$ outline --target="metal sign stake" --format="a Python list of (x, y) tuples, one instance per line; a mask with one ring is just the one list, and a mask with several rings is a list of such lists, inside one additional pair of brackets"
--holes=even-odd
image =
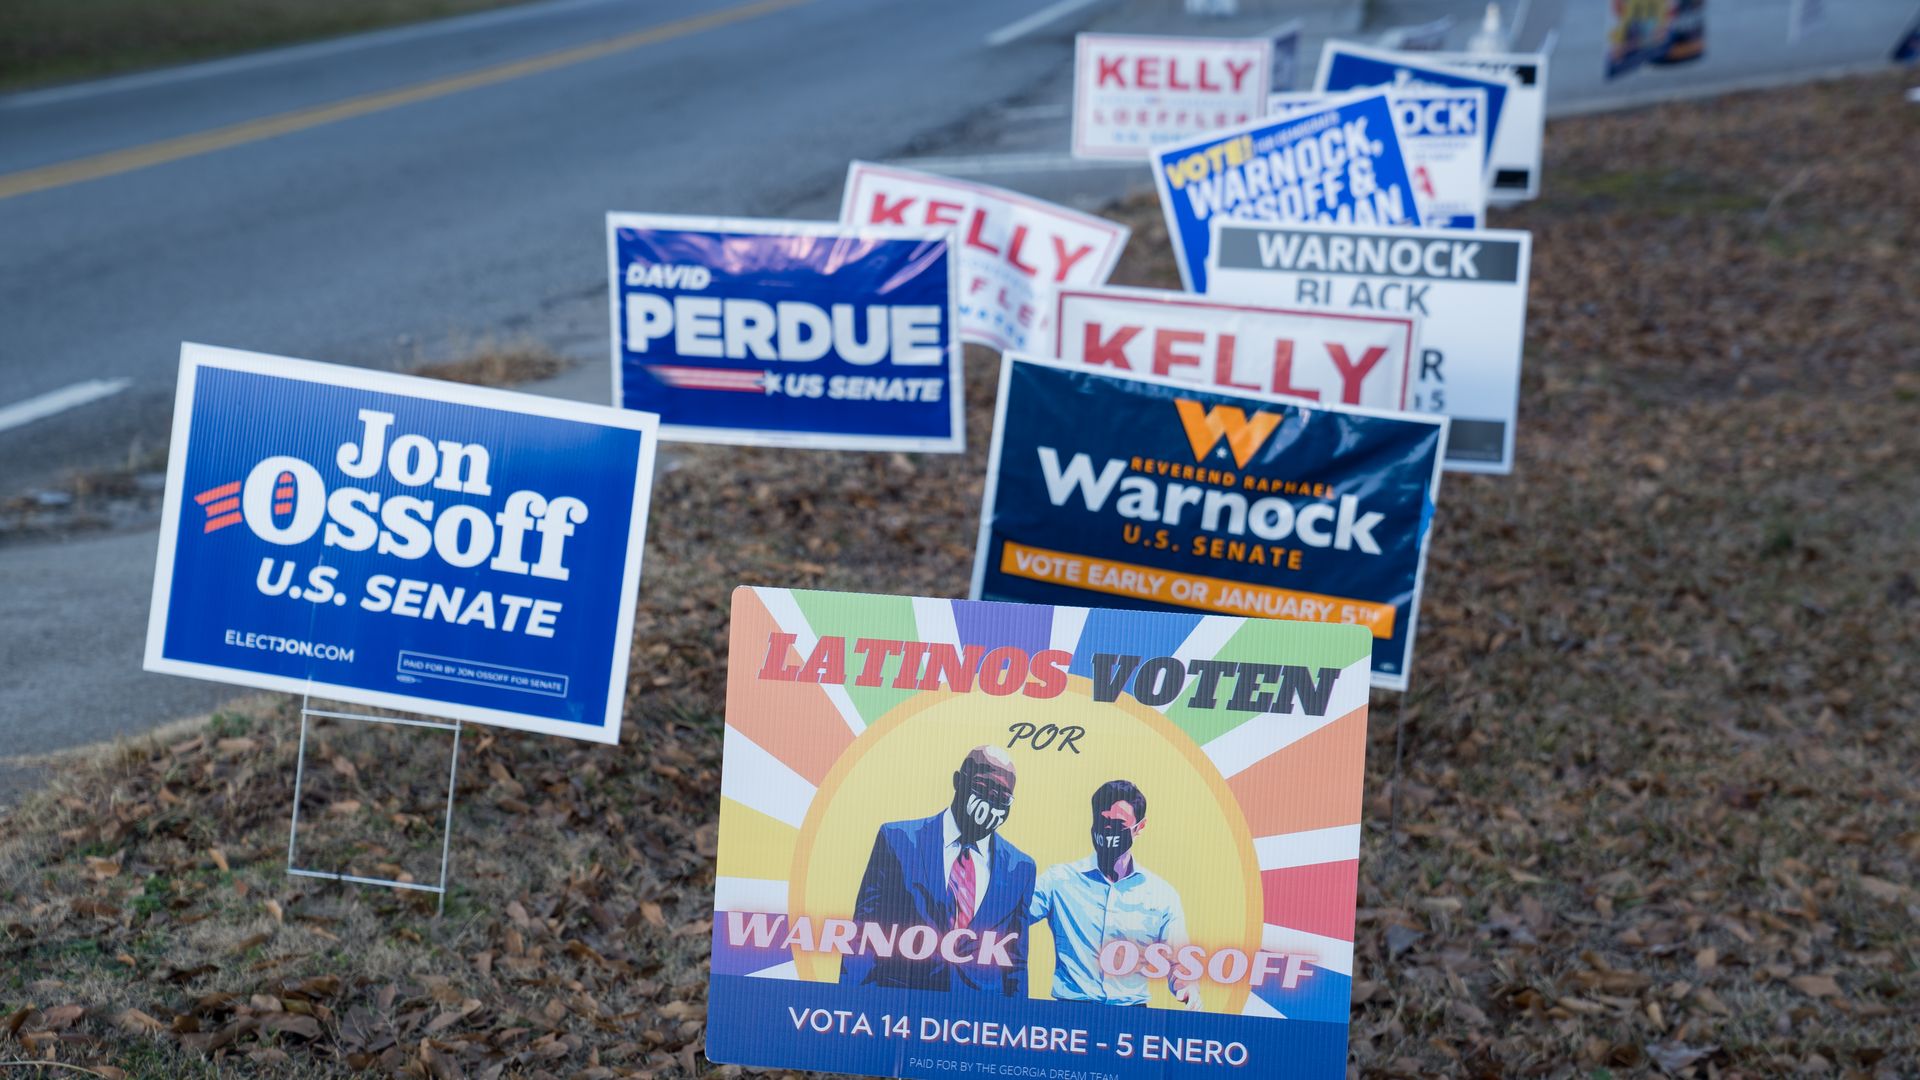
[[(312, 709), (310, 694), (302, 699), (299, 742), (296, 761), (296, 777), (288, 849), (287, 874), (294, 876), (435, 893), (438, 899), (437, 915), (444, 915), (450, 860), (451, 825), (455, 799), (462, 723), (388, 717)], [(442, 841), (442, 853), (439, 885), (432, 885), (297, 867), (297, 842), (309, 716), (341, 720), (452, 731), (453, 740)]]

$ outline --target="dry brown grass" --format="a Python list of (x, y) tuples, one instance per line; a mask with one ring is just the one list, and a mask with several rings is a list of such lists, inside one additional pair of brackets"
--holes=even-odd
[(418, 365), (410, 373), (419, 376), (463, 383), (497, 387), (510, 387), (554, 377), (572, 367), (572, 363), (538, 342), (520, 339), (506, 342), (486, 342), (465, 351), (458, 359)]
[[(1884, 76), (1553, 125), (1545, 200), (1500, 220), (1536, 233), (1530, 345), (1516, 476), (1446, 479), (1411, 694), (1376, 696), (1356, 959), (1351, 1071), (1358, 1076), (1912, 1076), (1919, 1067), (1920, 729), (1913, 699), (1920, 645), (1920, 262), (1908, 244), (1920, 199), (1908, 176), (1920, 118)], [(449, 913), (435, 921), (425, 900), (283, 876), (295, 713), (286, 701), (219, 718), (192, 738), (133, 744), (92, 765), (68, 769), (0, 835), (0, 1018), (0, 1047), (165, 1076), (196, 1066), (232, 1074), (690, 1075), (700, 1072), (728, 593), (739, 582), (959, 596), (968, 580), (994, 362), (969, 350), (969, 454), (933, 457), (670, 448), (658, 477), (623, 744), (617, 749), (469, 729), (463, 751)], [(428, 811), (443, 760), (339, 730), (327, 734), (315, 806), (357, 803), (323, 820), (355, 859), (400, 865), (436, 842)], [(1173, 269), (1150, 202), (1115, 209), (1138, 229), (1122, 278), (1168, 284)]]

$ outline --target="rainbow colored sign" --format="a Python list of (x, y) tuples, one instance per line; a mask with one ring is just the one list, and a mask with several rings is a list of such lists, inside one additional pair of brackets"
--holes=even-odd
[(1099, 1077), (1345, 1076), (1371, 642), (1365, 627), (1205, 615), (745, 588), (734, 593), (709, 1007), (708, 1056), (723, 1063), (900, 1077), (1073, 1075)]

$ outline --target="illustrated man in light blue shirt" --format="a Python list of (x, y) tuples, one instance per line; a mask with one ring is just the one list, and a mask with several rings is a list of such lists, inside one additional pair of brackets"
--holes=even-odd
[[(1146, 796), (1128, 780), (1112, 780), (1100, 786), (1092, 797), (1092, 854), (1080, 860), (1051, 866), (1037, 879), (1028, 913), (1030, 921), (1046, 920), (1054, 938), (1056, 958), (1051, 995), (1056, 999), (1120, 1005), (1147, 1005), (1150, 994), (1149, 978), (1137, 970), (1123, 975), (1107, 975), (1100, 964), (1101, 951), (1114, 941), (1128, 941), (1142, 950), (1161, 942), (1176, 950), (1188, 943), (1184, 912), (1178, 893), (1164, 880), (1139, 865), (1131, 848), (1146, 826)], [(1168, 977), (1168, 989), (1189, 1011), (1201, 1008), (1199, 987)]]

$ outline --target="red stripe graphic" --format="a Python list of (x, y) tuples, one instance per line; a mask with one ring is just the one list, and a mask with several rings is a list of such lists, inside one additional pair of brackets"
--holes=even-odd
[(1349, 860), (1262, 871), (1264, 918), (1267, 923), (1351, 942), (1354, 932), (1353, 910), (1357, 894), (1357, 860)]
[(242, 488), (242, 482), (235, 481), (218, 485), (193, 496), (194, 501), (203, 508), (208, 518), (203, 527), (203, 535), (242, 521), (242, 515), (238, 512), (240, 503), (238, 496)]
[(764, 393), (761, 372), (665, 365), (650, 365), (648, 370), (672, 387), (753, 393)]
[(203, 506), (211, 501), (237, 495), (240, 491), (242, 486), (240, 481), (236, 481), (217, 486), (194, 496), (195, 501)]

